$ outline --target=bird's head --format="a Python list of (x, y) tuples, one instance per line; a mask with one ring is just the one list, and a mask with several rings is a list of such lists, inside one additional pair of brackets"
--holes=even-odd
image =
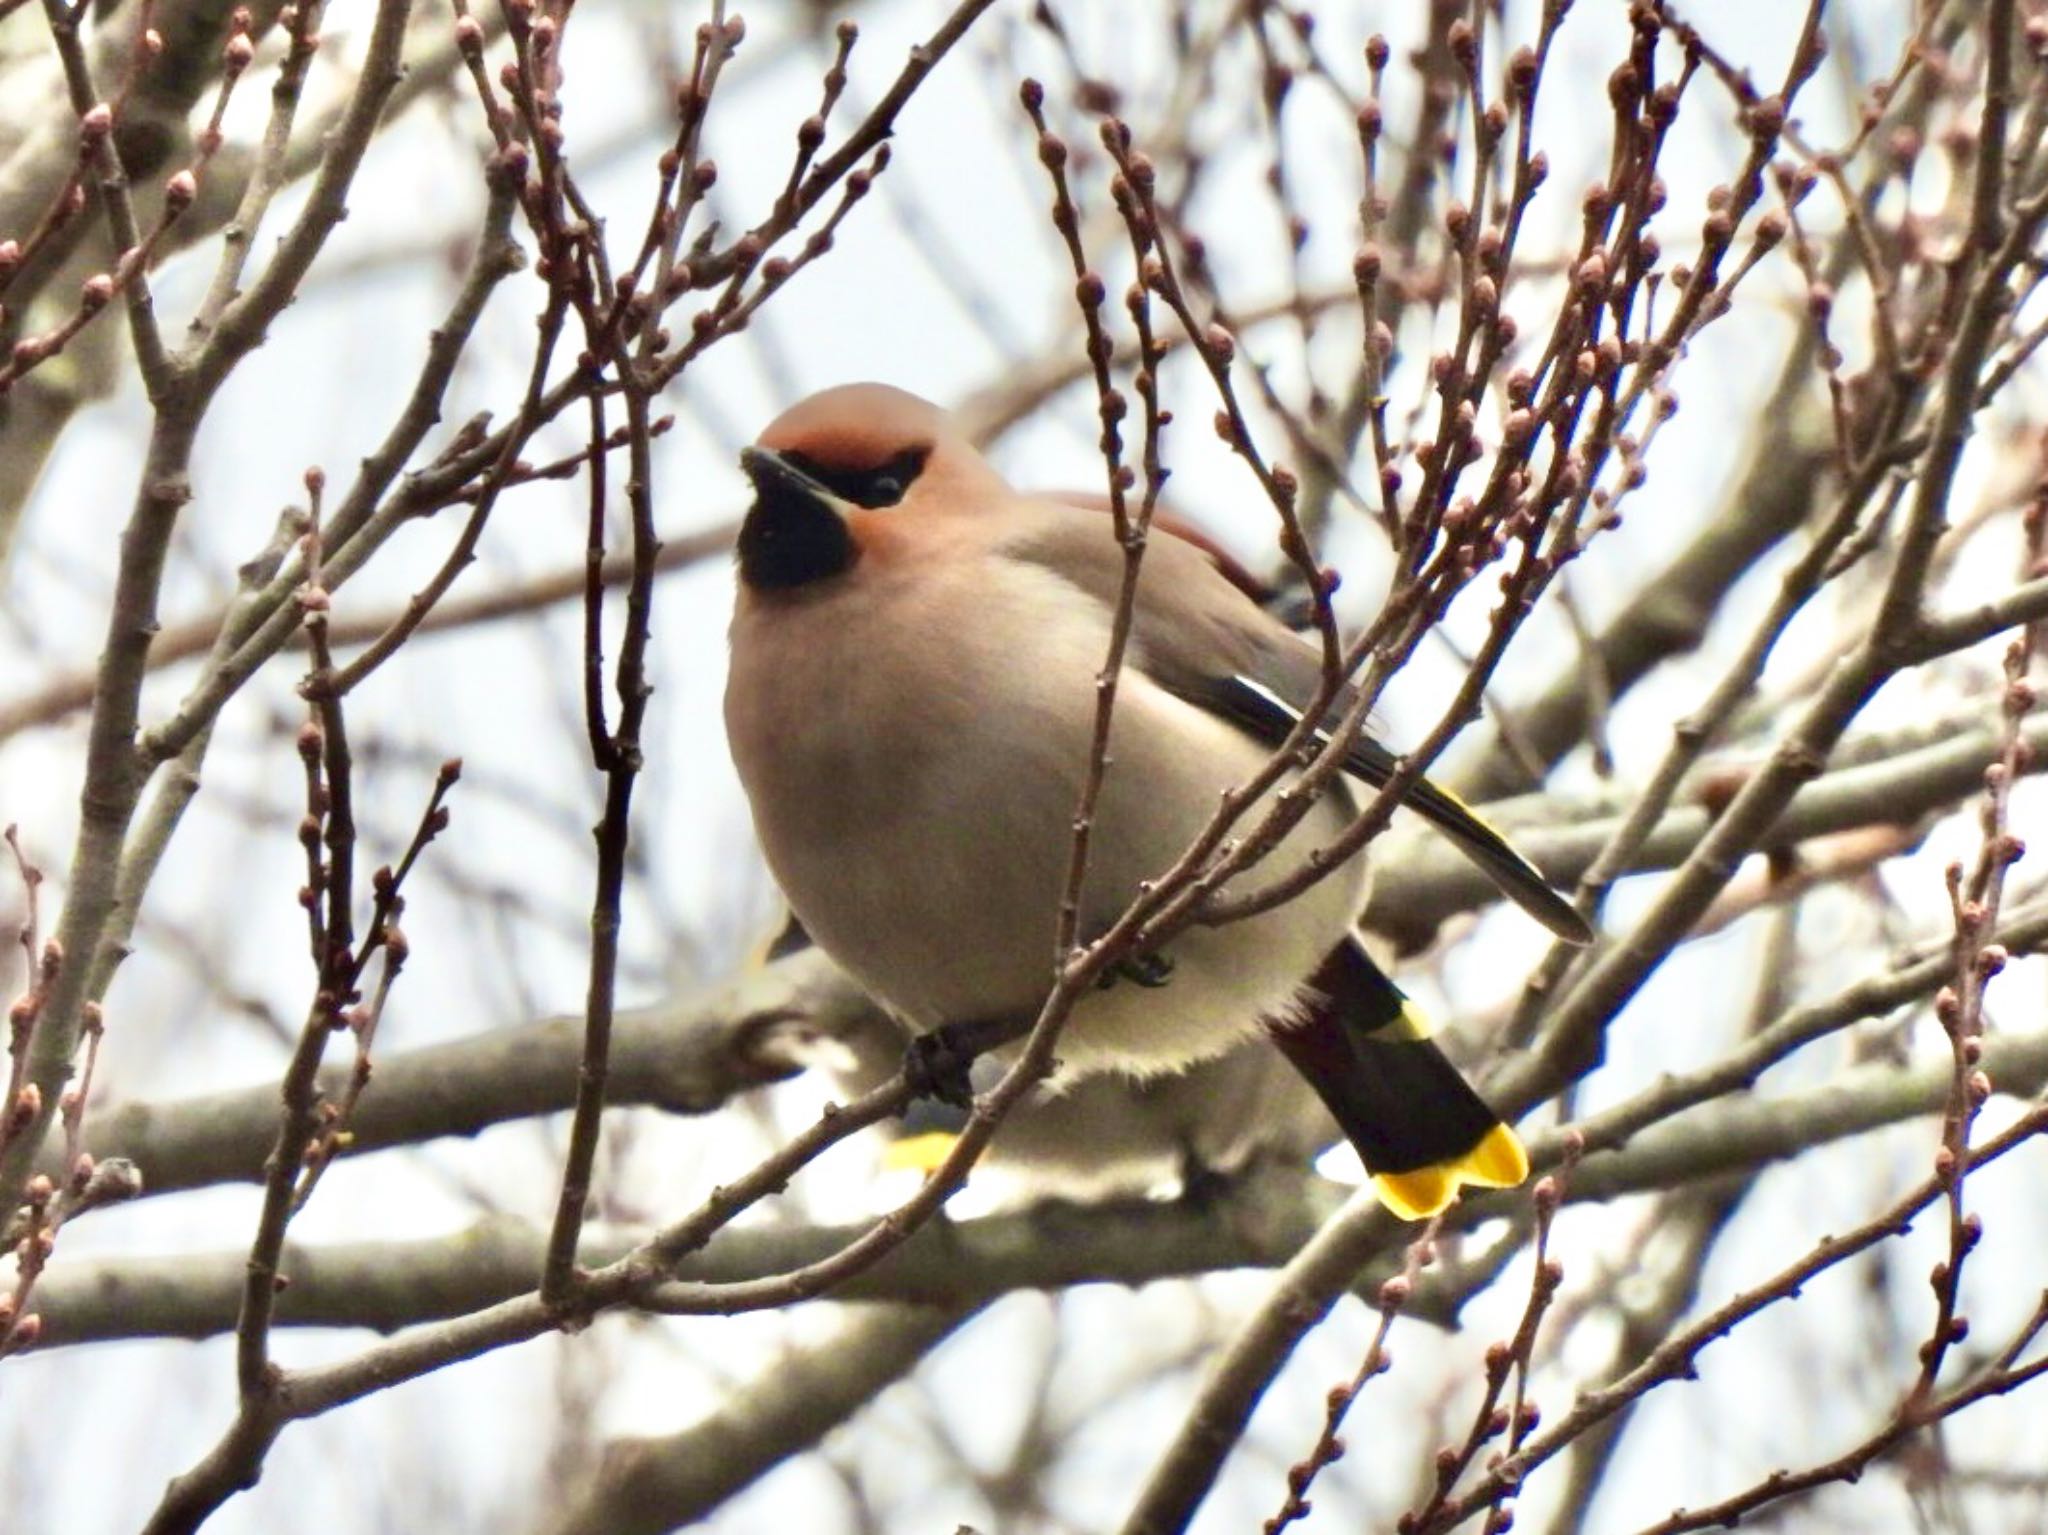
[(888, 385), (868, 383), (836, 387), (811, 396), (778, 417), (740, 457), (756, 493), (737, 543), (742, 581), (756, 590), (793, 589), (845, 573), (881, 536), (888, 520), (928, 517), (971, 508), (1007, 491), (1001, 479), (935, 405)]

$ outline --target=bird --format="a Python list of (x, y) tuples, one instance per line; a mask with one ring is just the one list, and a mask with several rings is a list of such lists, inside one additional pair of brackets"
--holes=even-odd
[[(828, 387), (782, 412), (740, 456), (754, 494), (735, 541), (736, 587), (724, 708), (729, 747), (767, 865), (809, 935), (915, 1034), (941, 1038), (965, 1025), (1027, 1027), (1053, 989), (1060, 909), (1095, 732), (1098, 678), (1108, 654), (1126, 556), (1101, 510), (1014, 489), (936, 405), (887, 384)], [(1420, 1013), (1364, 949), (1356, 926), (1369, 889), (1368, 859), (1358, 854), (1283, 904), (1236, 922), (1188, 925), (1158, 954), (1132, 956), (1075, 1000), (1058, 1038), (1059, 1081), (1115, 1071), (1142, 1078), (1171, 1074), (1263, 1035), (1303, 1074), (1357, 1150), (1384, 1205), (1408, 1220), (1441, 1212), (1465, 1185), (1512, 1187), (1528, 1176), (1525, 1149), (1434, 1042)], [(1221, 795), (1257, 775), (1314, 701), (1324, 676), (1320, 650), (1256, 604), (1204, 546), (1166, 524), (1143, 553), (1077, 915), (1079, 941), (1093, 942), (1176, 861), (1215, 816)], [(1419, 779), (1404, 799), (1553, 934), (1578, 944), (1591, 938), (1583, 917), (1501, 835), (1446, 790)], [(1263, 877), (1295, 870), (1337, 839), (1357, 812), (1353, 786), (1335, 778), (1254, 871)], [(1362, 731), (1343, 757), (1344, 774), (1368, 787), (1386, 783), (1400, 759)], [(1241, 824), (1252, 825), (1291, 779), (1284, 776)]]

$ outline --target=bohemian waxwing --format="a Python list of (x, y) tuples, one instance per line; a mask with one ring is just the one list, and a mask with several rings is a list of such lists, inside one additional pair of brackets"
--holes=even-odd
[[(767, 863), (811, 936), (918, 1032), (953, 1023), (1029, 1023), (1049, 993), (1056, 928), (1125, 557), (1100, 511), (1015, 492), (935, 406), (888, 386), (864, 384), (825, 390), (785, 412), (741, 458), (757, 494), (741, 530), (725, 721)], [(1058, 1041), (1063, 1073), (1169, 1074), (1266, 1030), (1325, 1101), (1393, 1210), (1414, 1219), (1445, 1207), (1463, 1183), (1510, 1187), (1527, 1175), (1524, 1151), (1430, 1040), (1413, 1008), (1356, 943), (1352, 927), (1367, 894), (1362, 854), (1276, 909), (1220, 926), (1196, 925), (1074, 1005)], [(1108, 929), (1145, 882), (1168, 870), (1215, 815), (1221, 794), (1258, 773), (1321, 683), (1320, 653), (1252, 603), (1200, 546), (1168, 533), (1146, 549), (1094, 825), (1079, 924), (1083, 941)], [(1555, 934), (1584, 942), (1584, 921), (1492, 830), (1449, 795), (1423, 782), (1407, 800)], [(1262, 880), (1297, 868), (1347, 827), (1356, 805), (1345, 790), (1321, 795), (1260, 866)], [(1345, 766), (1367, 785), (1386, 781), (1396, 757), (1361, 736)]]

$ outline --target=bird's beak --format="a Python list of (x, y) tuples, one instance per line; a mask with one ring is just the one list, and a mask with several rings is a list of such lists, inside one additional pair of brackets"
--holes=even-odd
[(760, 501), (771, 505), (799, 501), (812, 503), (837, 515), (843, 515), (844, 503), (840, 497), (775, 451), (756, 446), (742, 448), (740, 456), (741, 466), (753, 484)]

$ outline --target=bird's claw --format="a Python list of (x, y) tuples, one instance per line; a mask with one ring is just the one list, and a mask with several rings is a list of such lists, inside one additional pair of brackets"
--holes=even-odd
[(1233, 1181), (1230, 1176), (1210, 1166), (1190, 1147), (1183, 1147), (1180, 1172), (1180, 1202), (1191, 1211), (1201, 1213), (1208, 1212), (1218, 1207)]
[(931, 1098), (961, 1108), (972, 1108), (974, 1094), (969, 1073), (977, 1052), (962, 1045), (951, 1026), (942, 1026), (913, 1038), (906, 1053), (904, 1072), (914, 1097)]
[(1098, 989), (1109, 990), (1121, 980), (1128, 980), (1149, 990), (1167, 986), (1176, 966), (1170, 956), (1156, 952), (1125, 956), (1107, 968), (1097, 981)]

